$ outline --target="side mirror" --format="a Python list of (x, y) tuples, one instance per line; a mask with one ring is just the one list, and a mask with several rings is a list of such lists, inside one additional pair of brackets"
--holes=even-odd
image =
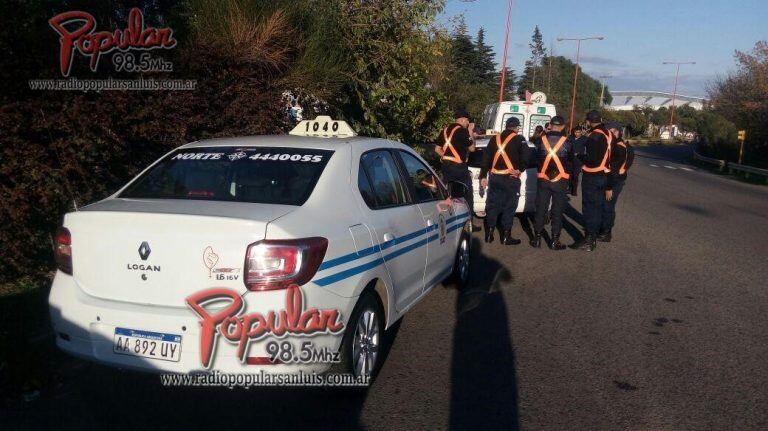
[(469, 190), (467, 186), (463, 183), (458, 181), (449, 181), (447, 185), (449, 193), (449, 196), (453, 199), (466, 199)]

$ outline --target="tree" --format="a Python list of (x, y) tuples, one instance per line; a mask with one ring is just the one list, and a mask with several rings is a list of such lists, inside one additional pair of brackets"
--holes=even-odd
[(542, 35), (538, 26), (536, 24), (529, 46), (531, 52), (531, 56), (525, 63), (525, 69), (524, 76), (528, 76), (529, 80), (525, 82), (524, 86), (528, 86), (529, 90), (533, 91), (537, 90), (536, 83), (537, 85), (537, 73), (541, 67), (546, 54), (546, 48), (544, 47)]
[(768, 41), (758, 41), (751, 52), (736, 51), (734, 55), (738, 67), (737, 71), (716, 81), (710, 90), (709, 94), (714, 111), (739, 128), (747, 131), (747, 138), (745, 144), (745, 162), (768, 166), (768, 131), (765, 126), (768, 122)]
[(474, 41), (467, 33), (463, 18), (459, 16), (450, 41), (451, 51), (450, 62), (443, 65), (447, 73), (445, 81), (439, 83), (438, 89), (444, 92), (447, 96), (449, 104), (452, 108), (463, 108), (479, 120), (485, 106), (498, 98), (499, 75), (496, 70), (494, 59), (495, 55), (491, 47), (485, 43), (485, 30), (480, 28)]
[(495, 84), (496, 76), (496, 70), (494, 58), (495, 56), (492, 47), (485, 43), (485, 31), (482, 26), (478, 31), (474, 45), (475, 57), (473, 67), (477, 82)]
[(468, 34), (466, 25), (463, 16), (459, 16), (457, 25), (451, 40), (451, 49), (450, 54), (454, 72), (462, 75), (463, 79), (473, 83), (476, 81), (476, 72), (474, 68), (477, 62), (477, 54), (475, 50), (475, 46), (471, 38)]
[[(518, 81), (515, 70), (507, 67), (504, 86), (503, 95), (503, 100), (512, 100), (514, 94), (516, 94)], [(500, 80), (501, 78), (501, 70), (496, 74), (497, 78), (494, 87), (497, 93), (501, 84)], [(497, 101), (497, 95), (495, 95), (493, 101)]]
[[(570, 112), (572, 93), (573, 76), (575, 69), (575, 64), (567, 58), (560, 56), (555, 56), (542, 59), (549, 65), (551, 59), (551, 69), (552, 79), (551, 88), (547, 94), (548, 102), (556, 105), (558, 113), (564, 117), (568, 117)], [(585, 73), (580, 68), (577, 86), (576, 108), (574, 124), (583, 119), (585, 113), (591, 109), (599, 109), (599, 101), (602, 84), (597, 80)], [(532, 81), (533, 69), (529, 68), (524, 73), (519, 82), (521, 83), (517, 90), (521, 98), (524, 97), (525, 90), (536, 90), (535, 88), (525, 87), (524, 83)], [(604, 97), (606, 101), (612, 100), (609, 90), (606, 88)]]

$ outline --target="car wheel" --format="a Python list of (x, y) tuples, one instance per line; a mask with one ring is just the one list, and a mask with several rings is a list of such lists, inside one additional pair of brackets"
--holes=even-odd
[(458, 287), (462, 287), (467, 284), (469, 276), (471, 253), (471, 235), (464, 231), (462, 231), (456, 254), (452, 273), (449, 279), (450, 283)]
[(385, 323), (382, 306), (374, 293), (367, 291), (361, 296), (348, 322), (342, 345), (340, 363), (333, 368), (337, 372), (348, 373), (357, 377), (366, 375), (370, 378), (369, 383), (374, 379), (380, 367), (380, 363)]

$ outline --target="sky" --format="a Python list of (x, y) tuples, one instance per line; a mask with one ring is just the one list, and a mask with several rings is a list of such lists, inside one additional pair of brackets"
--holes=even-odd
[[(764, 0), (596, 0), (580, 1), (558, 0), (512, 0), (513, 4), (507, 65), (519, 72), (530, 55), (529, 44), (535, 25), (539, 26), (547, 50), (574, 60), (576, 55), (576, 42), (557, 42), (556, 38), (604, 36), (603, 41), (584, 41), (581, 45), (580, 65), (590, 76), (611, 75), (605, 81), (611, 90), (638, 90), (672, 92), (675, 78), (675, 66), (661, 64), (665, 61), (695, 61), (696, 65), (681, 65), (677, 92), (682, 95), (706, 97), (709, 82), (736, 69), (734, 50), (750, 51), (757, 40), (768, 40), (768, 1)], [(486, 31), (486, 41), (495, 48), (497, 63), (501, 63), (504, 44), (508, 0), (446, 0), (446, 6), (440, 20), (450, 28), (451, 17), (463, 14), (470, 33), (474, 36), (481, 25)]]

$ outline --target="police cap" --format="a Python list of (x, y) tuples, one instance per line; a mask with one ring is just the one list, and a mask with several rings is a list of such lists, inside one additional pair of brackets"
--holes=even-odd
[(520, 122), (518, 118), (514, 117), (509, 117), (511, 118), (508, 118), (505, 124), (505, 127), (509, 129), (512, 128), (516, 128), (520, 126)]
[(469, 116), (468, 112), (464, 109), (457, 109), (455, 112), (454, 118), (456, 119), (463, 118), (469, 118)]
[(610, 129), (621, 130), (622, 128), (621, 124), (618, 122), (609, 122), (605, 124), (606, 129)]
[(598, 123), (602, 121), (601, 115), (598, 111), (594, 110), (590, 110), (586, 115), (586, 120), (593, 123)]
[(550, 122), (551, 125), (560, 126), (565, 124), (565, 122), (562, 116), (557, 115), (553, 117), (552, 118)]

